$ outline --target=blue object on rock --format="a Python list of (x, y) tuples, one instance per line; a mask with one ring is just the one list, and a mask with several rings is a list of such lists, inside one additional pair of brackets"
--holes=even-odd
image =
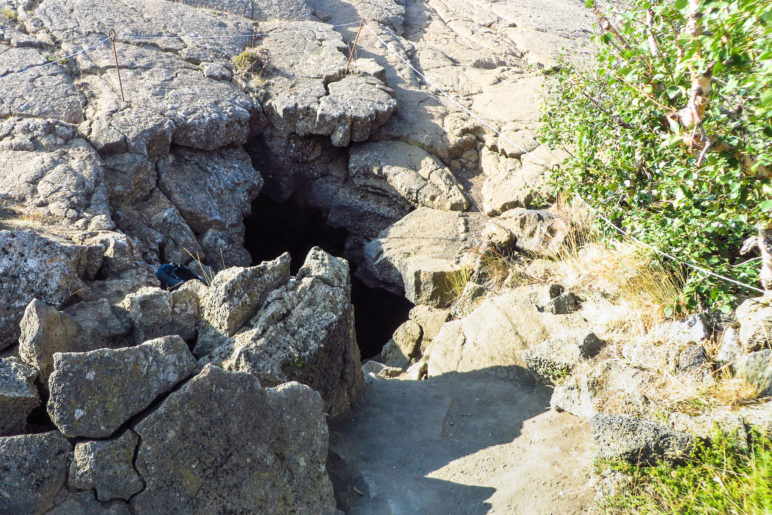
[(174, 291), (187, 281), (195, 279), (204, 282), (199, 276), (185, 266), (172, 263), (161, 265), (155, 272), (156, 277), (158, 278), (161, 284), (161, 287), (170, 291)]

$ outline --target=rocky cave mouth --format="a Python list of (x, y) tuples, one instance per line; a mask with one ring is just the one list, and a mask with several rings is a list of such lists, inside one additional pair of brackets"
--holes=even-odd
[[(291, 273), (296, 274), (311, 247), (318, 246), (328, 253), (338, 257), (343, 257), (347, 233), (345, 229), (327, 226), (324, 213), (311, 207), (301, 198), (294, 196), (283, 202), (277, 202), (265, 195), (260, 195), (251, 204), (252, 214), (244, 219), (245, 229), (245, 247), (250, 254), (254, 265), (264, 261), (274, 259), (285, 251), (291, 253)], [(362, 360), (369, 359), (379, 354), (396, 329), (408, 319), (408, 314), (413, 305), (404, 297), (379, 288), (371, 288), (355, 276), (356, 264), (349, 262), (351, 269), (351, 298), (354, 308), (356, 337)]]

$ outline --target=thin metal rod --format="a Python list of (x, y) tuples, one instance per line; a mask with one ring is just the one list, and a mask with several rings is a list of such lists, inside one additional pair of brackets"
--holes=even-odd
[(358, 30), (351, 50), (348, 58), (344, 74), (348, 74), (349, 68), (356, 50), (357, 44), (365, 22), (365, 18), (361, 18), (360, 25)]
[(116, 33), (114, 29), (110, 29), (107, 36), (111, 39), (114, 56), (115, 64), (119, 85), (121, 96), (122, 101), (125, 102), (124, 92), (123, 90), (119, 67), (117, 56), (116, 46), (115, 45)]

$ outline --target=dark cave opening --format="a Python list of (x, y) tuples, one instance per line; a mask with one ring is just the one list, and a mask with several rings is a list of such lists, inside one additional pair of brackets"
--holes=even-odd
[[(250, 253), (254, 264), (275, 258), (287, 250), (291, 256), (291, 272), (295, 275), (312, 247), (317, 246), (335, 256), (343, 256), (347, 230), (328, 226), (324, 214), (308, 205), (302, 200), (294, 197), (284, 202), (277, 202), (261, 194), (252, 204), (252, 214), (245, 219), (245, 247)], [(358, 345), (363, 360), (377, 355), (399, 325), (408, 319), (409, 310), (414, 306), (404, 297), (379, 288), (370, 288), (354, 276), (355, 265), (351, 262), (351, 296), (355, 311), (355, 326)]]

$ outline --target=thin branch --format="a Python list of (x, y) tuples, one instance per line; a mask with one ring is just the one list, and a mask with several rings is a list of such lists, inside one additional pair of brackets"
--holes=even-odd
[(634, 126), (631, 125), (623, 120), (618, 116), (609, 112), (594, 98), (584, 91), (582, 91), (582, 95), (592, 102), (597, 108), (609, 117), (613, 121), (618, 125), (624, 128), (629, 129), (634, 129)]

